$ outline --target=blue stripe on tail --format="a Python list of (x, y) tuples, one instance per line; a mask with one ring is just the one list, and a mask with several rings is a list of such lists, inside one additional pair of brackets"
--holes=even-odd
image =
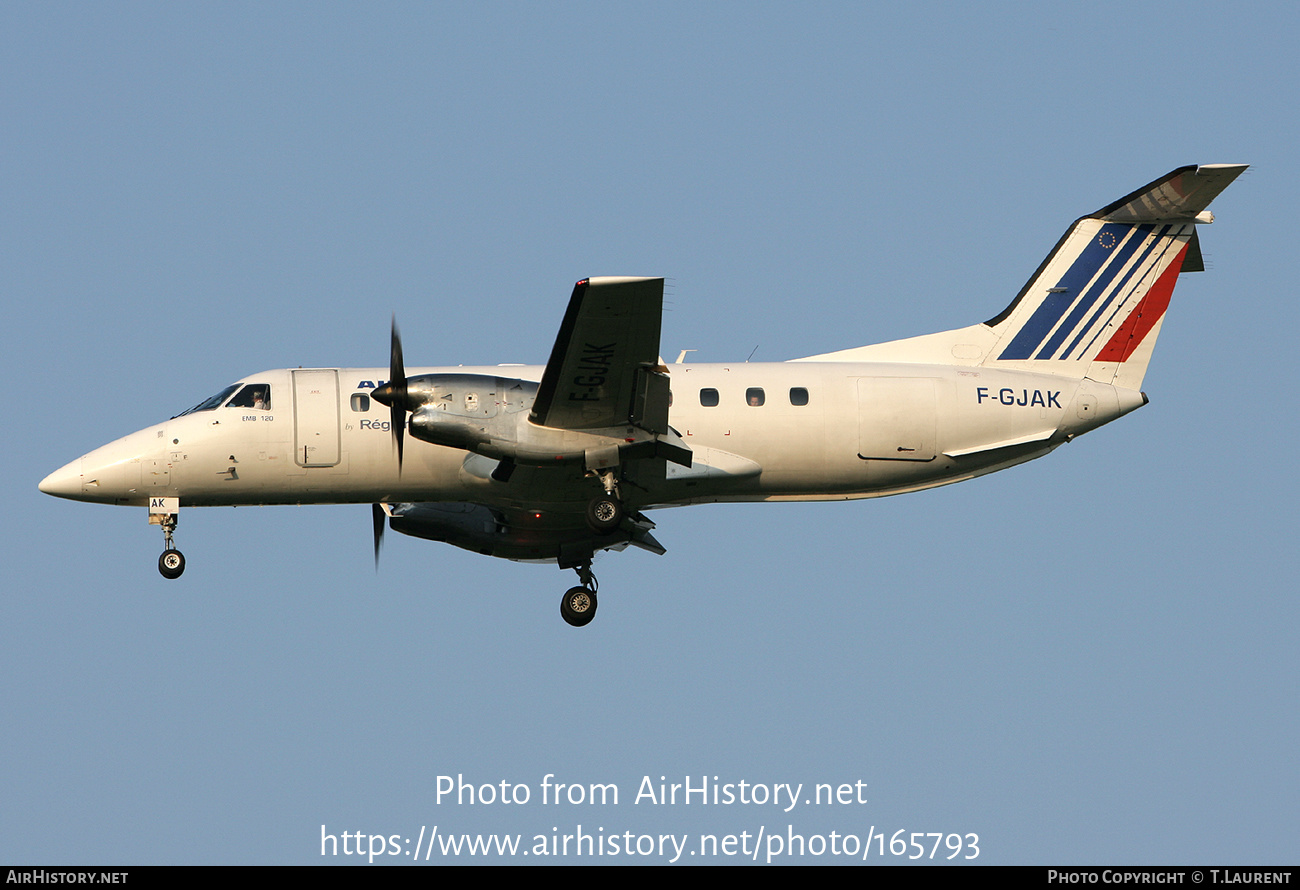
[[(1106, 292), (1110, 284), (1145, 240), (1154, 227), (1149, 224), (1130, 228), (1131, 234), (1116, 253), (1108, 269), (1108, 274), (1101, 277), (1081, 297), (1065, 321), (1048, 340), (1035, 356), (1036, 359), (1050, 359), (1069, 335), (1076, 330), (1079, 323), (1102, 294)], [(1125, 282), (1132, 274), (1133, 268), (1124, 277)], [(1122, 281), (1115, 290), (1123, 289)]]
[[(1041, 304), (1000, 355), (998, 360), (1021, 360), (1030, 358), (1073, 304), (1077, 297), (1097, 274), (1115, 255), (1115, 249), (1133, 228), (1130, 224), (1107, 223), (1080, 253), (1052, 290), (1063, 289), (1059, 292), (1048, 293)], [(1110, 264), (1096, 285), (1099, 294), (1122, 267), (1122, 262)]]

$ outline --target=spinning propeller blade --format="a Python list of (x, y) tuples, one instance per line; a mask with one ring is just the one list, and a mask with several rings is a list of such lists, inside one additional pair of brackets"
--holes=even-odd
[(374, 542), (374, 549), (375, 567), (377, 572), (379, 565), (379, 557), (385, 529), (386, 519), (384, 511), (380, 504), (372, 504), (372, 515)]
[(373, 396), (379, 402), (388, 406), (390, 410), (390, 424), (397, 450), (399, 474), (402, 466), (406, 415), (409, 410), (408, 399), (408, 384), (405, 372), (400, 334), (394, 316), (392, 323), (390, 350), (390, 378), (388, 382), (374, 391)]

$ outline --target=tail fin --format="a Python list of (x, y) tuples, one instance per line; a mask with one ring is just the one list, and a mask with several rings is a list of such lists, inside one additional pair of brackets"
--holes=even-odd
[(1139, 389), (1179, 272), (1203, 269), (1195, 224), (1213, 221), (1205, 207), (1247, 167), (1241, 164), (1182, 167), (1075, 223), (1008, 308), (985, 324), (997, 335), (996, 345), (986, 353), (981, 364), (1084, 377), (1133, 389)]
[(1195, 224), (1212, 222), (1208, 204), (1246, 169), (1246, 165), (1206, 165), (1181, 167), (1073, 224), (1010, 305), (989, 322), (949, 331), (804, 358), (795, 361), (890, 361), (1018, 368), (1139, 389), (1178, 274), (1203, 269)]

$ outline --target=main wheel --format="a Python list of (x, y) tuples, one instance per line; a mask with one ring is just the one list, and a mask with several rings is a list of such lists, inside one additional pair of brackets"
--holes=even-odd
[(588, 588), (579, 586), (569, 589), (564, 595), (561, 601), (560, 610), (563, 619), (572, 626), (578, 627), (585, 626), (594, 618), (597, 608), (597, 600), (596, 593)]
[(161, 555), (157, 564), (160, 572), (166, 579), (175, 579), (181, 576), (185, 568), (185, 558), (180, 551), (173, 549), (167, 549)]
[(586, 520), (591, 529), (602, 535), (613, 531), (619, 527), (624, 516), (624, 509), (620, 499), (611, 495), (602, 495), (591, 500), (587, 506), (586, 515)]

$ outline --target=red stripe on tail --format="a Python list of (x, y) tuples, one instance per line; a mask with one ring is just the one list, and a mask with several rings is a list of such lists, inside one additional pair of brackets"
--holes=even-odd
[(1094, 361), (1107, 362), (1125, 362), (1132, 353), (1161, 318), (1167, 309), (1172, 293), (1187, 251), (1187, 244), (1182, 249), (1134, 310), (1129, 315), (1096, 357)]

